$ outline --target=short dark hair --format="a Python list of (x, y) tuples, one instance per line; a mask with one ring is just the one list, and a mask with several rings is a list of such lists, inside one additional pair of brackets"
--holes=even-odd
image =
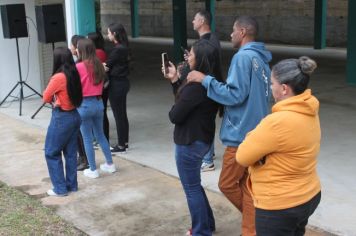
[(254, 18), (250, 16), (240, 16), (235, 19), (235, 23), (239, 25), (241, 27), (246, 29), (248, 35), (254, 37), (252, 38), (256, 38), (258, 34), (258, 24), (255, 18)]
[(84, 39), (85, 37), (81, 35), (73, 35), (71, 38), (71, 44), (76, 48), (77, 48), (77, 44), (80, 39)]
[(196, 13), (198, 14), (202, 17), (203, 17), (206, 24), (210, 26), (211, 22), (211, 15), (209, 11), (203, 10), (201, 10)]
[(92, 40), (97, 50), (98, 49), (104, 49), (104, 39), (100, 31), (95, 31), (97, 32), (92, 32), (88, 33), (87, 37)]

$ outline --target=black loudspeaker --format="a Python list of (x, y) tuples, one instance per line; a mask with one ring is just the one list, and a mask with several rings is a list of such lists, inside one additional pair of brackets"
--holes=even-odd
[(13, 38), (28, 37), (27, 25), (26, 18), (25, 9), (25, 5), (23, 4), (11, 4), (9, 5), (1, 5), (1, 17), (2, 21), (3, 31), (4, 38)]
[(54, 4), (52, 5), (44, 5), (35, 7), (37, 25), (38, 37), (39, 41), (45, 43), (50, 43), (66, 41), (66, 37), (64, 19), (63, 8), (62, 4)]

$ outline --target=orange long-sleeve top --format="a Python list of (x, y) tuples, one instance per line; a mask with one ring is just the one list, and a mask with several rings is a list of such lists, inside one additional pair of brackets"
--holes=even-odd
[(66, 77), (64, 73), (60, 72), (53, 75), (50, 80), (47, 86), (47, 87), (43, 93), (43, 101), (46, 103), (52, 103), (54, 100), (56, 108), (57, 107), (59, 107), (63, 110), (72, 110), (75, 108), (72, 104), (69, 98), (67, 90), (67, 84)]
[[(268, 210), (280, 210), (298, 206), (312, 199), (320, 190), (320, 181), (316, 171), (317, 163), (317, 158), (320, 148), (321, 133), (318, 113), (319, 109), (319, 101), (312, 95), (309, 89), (303, 93), (278, 102), (272, 107), (272, 113), (266, 117), (261, 122), (254, 130), (249, 133), (244, 141), (239, 147), (236, 154), (236, 160), (241, 164), (245, 166), (249, 166), (249, 172), (248, 187), (253, 197), (255, 207)], [(266, 157), (264, 163), (259, 161), (262, 157)]]

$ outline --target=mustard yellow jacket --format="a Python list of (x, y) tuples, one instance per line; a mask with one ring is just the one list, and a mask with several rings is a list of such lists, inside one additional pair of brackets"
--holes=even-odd
[(305, 203), (315, 196), (320, 190), (320, 182), (316, 170), (317, 162), (317, 158), (320, 148), (321, 133), (318, 113), (319, 109), (319, 103), (317, 99), (311, 95), (311, 90), (309, 89), (303, 93), (278, 102), (272, 108), (272, 113), (263, 119), (257, 127), (247, 135), (247, 137), (239, 147), (236, 156), (236, 160), (242, 165), (249, 166), (249, 176), (248, 185), (254, 200), (255, 207), (267, 210), (277, 210), (291, 208)]

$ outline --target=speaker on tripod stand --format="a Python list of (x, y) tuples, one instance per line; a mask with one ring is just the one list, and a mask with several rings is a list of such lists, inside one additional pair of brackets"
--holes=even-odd
[(6, 101), (9, 96), (14, 97), (12, 94), (19, 85), (20, 89), (19, 97), (15, 97), (19, 99), (20, 104), (19, 111), (19, 115), (22, 116), (22, 101), (25, 99), (23, 91), (23, 88), (26, 87), (33, 91), (35, 93), (27, 97), (29, 97), (37, 94), (38, 96), (42, 97), (42, 95), (24, 81), (22, 80), (22, 76), (20, 58), (18, 42), (18, 38), (24, 37), (28, 37), (27, 24), (26, 19), (25, 8), (25, 4), (11, 4), (9, 5), (1, 5), (1, 17), (2, 21), (3, 33), (4, 38), (10, 39), (15, 38), (16, 40), (16, 44), (18, 64), (19, 76), (19, 80), (16, 84), (6, 96), (0, 103), (0, 106)]
[[(38, 36), (38, 40), (43, 43), (52, 43), (52, 51), (55, 47), (55, 42), (61, 42), (66, 41), (66, 37), (64, 20), (63, 5), (61, 4), (53, 4), (49, 5), (43, 5), (35, 7), (37, 26)], [(36, 111), (31, 117), (33, 120), (37, 114), (45, 105), (44, 102)]]

